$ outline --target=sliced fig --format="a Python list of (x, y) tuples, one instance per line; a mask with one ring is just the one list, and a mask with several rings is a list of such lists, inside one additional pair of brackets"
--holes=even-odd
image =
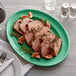
[(27, 18), (26, 14), (25, 16), (21, 16), (21, 19)]
[(46, 25), (49, 29), (50, 28), (50, 24), (46, 19)]
[(44, 57), (47, 59), (51, 59), (53, 56), (50, 54), (49, 54)]
[(32, 12), (28, 12), (28, 16), (27, 14), (28, 18), (32, 18), (33, 16)]
[(24, 37), (22, 36), (18, 39), (18, 43), (23, 44), (24, 42)]

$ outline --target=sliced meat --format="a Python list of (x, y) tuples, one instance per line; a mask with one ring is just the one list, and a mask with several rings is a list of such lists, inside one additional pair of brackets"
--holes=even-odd
[(47, 43), (43, 42), (41, 45), (41, 56), (44, 57), (47, 55), (48, 55), (49, 51), (49, 45), (50, 47), (49, 43)]
[[(61, 45), (62, 42), (60, 38), (58, 40), (51, 44), (50, 52), (53, 56), (57, 56), (58, 53), (60, 49)], [(53, 45), (53, 46), (52, 47), (52, 45)]]
[(44, 42), (47, 41), (50, 43), (55, 39), (55, 34), (51, 33), (48, 32), (48, 33), (43, 34), (42, 38), (41, 38)]
[(19, 33), (22, 34), (24, 33), (20, 30), (20, 28), (19, 27), (22, 21), (22, 19), (18, 19), (14, 24), (13, 26), (13, 30), (14, 30)]
[(20, 25), (20, 29), (25, 33), (27, 31), (27, 27), (29, 22), (33, 21), (33, 20), (28, 18), (24, 18)]
[(43, 35), (44, 34), (48, 32), (51, 33), (51, 30), (47, 27), (43, 27), (41, 30), (35, 33), (35, 38), (41, 38)]
[(35, 51), (39, 51), (40, 49), (40, 41), (41, 40), (37, 39), (33, 41), (32, 42), (32, 49)]
[(31, 22), (28, 24), (28, 29), (29, 31), (33, 30), (37, 30), (43, 27), (43, 25), (39, 20), (35, 20)]
[(57, 56), (57, 55), (59, 51), (61, 46), (61, 42), (62, 42), (60, 38), (59, 39), (58, 41), (54, 43), (54, 49), (55, 55), (53, 56)]
[(30, 47), (31, 45), (31, 43), (33, 39), (33, 34), (34, 33), (30, 32), (24, 35), (24, 37), (26, 42)]
[(23, 44), (24, 43), (24, 39), (29, 47), (30, 45), (31, 47), (34, 51), (33, 52), (35, 53), (32, 54), (32, 58), (36, 58), (40, 59), (42, 57), (47, 59), (51, 59), (53, 56), (57, 56), (58, 53), (60, 49), (61, 45), (62, 42), (60, 38), (59, 38), (54, 34), (51, 32), (50, 28), (50, 24), (46, 19), (46, 22), (44, 22), (44, 19), (42, 22), (38, 20), (33, 20), (31, 19), (33, 16), (31, 12), (29, 12), (28, 15), (24, 16), (21, 16), (22, 19), (17, 20), (14, 24), (13, 29), (14, 30), (23, 35), (19, 38), (18, 43)]

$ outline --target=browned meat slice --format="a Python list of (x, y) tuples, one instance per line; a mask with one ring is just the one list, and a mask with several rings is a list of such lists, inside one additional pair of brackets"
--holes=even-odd
[[(57, 56), (58, 53), (60, 49), (61, 45), (62, 42), (60, 38), (58, 40), (57, 38), (57, 42), (56, 40), (53, 44), (51, 44), (50, 48), (50, 52), (53, 56)], [(52, 45), (53, 45), (53, 46), (52, 47)]]
[(20, 29), (25, 33), (27, 29), (27, 27), (29, 22), (33, 21), (33, 20), (28, 18), (24, 18), (20, 25)]
[(25, 33), (24, 37), (26, 41), (26, 42), (30, 47), (31, 45), (31, 43), (33, 39), (33, 34), (34, 33), (30, 32), (26, 34)]
[(47, 43), (43, 42), (41, 45), (41, 56), (44, 57), (47, 55), (48, 55), (49, 51), (49, 45), (50, 47), (49, 43)]
[(39, 20), (35, 20), (31, 22), (28, 24), (28, 29), (29, 31), (33, 30), (37, 30), (43, 27), (43, 25)]
[(22, 21), (22, 19), (18, 19), (14, 24), (13, 26), (13, 30), (14, 30), (19, 33), (22, 34), (24, 33), (19, 29), (19, 27)]
[(62, 42), (60, 38), (59, 39), (56, 43), (54, 43), (55, 48), (54, 46), (54, 50), (55, 54), (54, 56), (58, 56), (57, 55), (60, 49), (61, 45)]
[(49, 43), (55, 39), (55, 34), (47, 32), (48, 33), (43, 34), (42, 38), (41, 39), (45, 42), (46, 41), (50, 42)]
[(35, 51), (39, 51), (40, 49), (40, 41), (41, 40), (37, 39), (33, 41), (32, 44), (32, 49)]
[(48, 32), (51, 33), (51, 30), (47, 27), (43, 27), (41, 30), (35, 33), (35, 38), (41, 38), (39, 37), (44, 36), (42, 35)]

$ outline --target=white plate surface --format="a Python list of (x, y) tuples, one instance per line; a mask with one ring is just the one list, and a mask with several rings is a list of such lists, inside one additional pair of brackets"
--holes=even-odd
[(21, 64), (19, 60), (12, 52), (4, 50), (5, 49), (0, 49), (0, 55), (1, 53), (1, 52), (5, 51), (7, 54), (7, 59), (14, 58), (14, 60), (4, 71), (0, 73), (0, 76), (22, 76), (21, 72), (22, 74), (21, 65)]

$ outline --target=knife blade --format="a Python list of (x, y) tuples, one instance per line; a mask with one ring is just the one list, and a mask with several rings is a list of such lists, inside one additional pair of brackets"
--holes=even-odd
[(11, 64), (14, 60), (14, 58), (12, 58), (2, 64), (0, 67), (0, 72), (1, 72), (9, 66), (9, 64)]

